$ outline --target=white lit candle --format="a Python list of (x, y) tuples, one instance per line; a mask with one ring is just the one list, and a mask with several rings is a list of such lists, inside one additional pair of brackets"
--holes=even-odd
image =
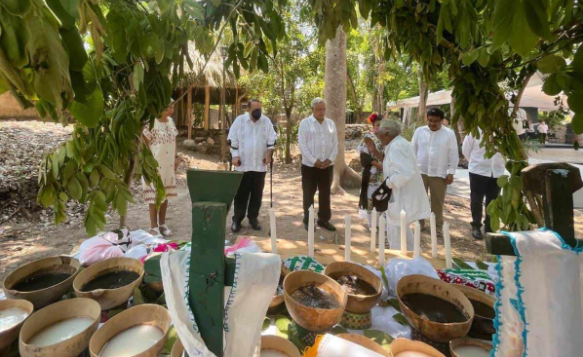
[(380, 217), (379, 224), (379, 234), (378, 255), (378, 259), (379, 267), (383, 267), (385, 263), (385, 242), (386, 222), (385, 215), (383, 212)]
[(432, 212), (430, 217), (431, 235), (432, 252), (432, 256), (433, 258), (437, 258), (437, 236), (436, 221), (436, 217), (434, 213)]
[(407, 250), (407, 233), (406, 228), (407, 230), (406, 217), (406, 212), (403, 210), (401, 210), (400, 215), (400, 223), (401, 233), (400, 237), (401, 243), (401, 254), (406, 254)]
[(377, 214), (376, 208), (373, 208), (372, 213), (371, 231), (370, 252), (375, 252), (376, 247), (376, 243), (377, 223)]
[(452, 266), (452, 260), (451, 245), (449, 227), (449, 223), (445, 221), (443, 226), (444, 232), (444, 241), (446, 256), (446, 268), (451, 270)]
[(270, 221), (271, 241), (271, 251), (273, 254), (277, 254), (277, 245), (276, 230), (275, 209), (270, 207), (269, 211)]
[(415, 231), (414, 240), (414, 252), (413, 257), (416, 258), (420, 256), (420, 236), (421, 230), (420, 226), (419, 221), (415, 221), (414, 226)]
[(314, 223), (314, 208), (312, 205), (309, 209), (309, 213), (308, 232), (308, 239), (309, 257), (314, 258), (314, 228), (315, 230)]
[(351, 219), (350, 215), (346, 215), (345, 218), (345, 260), (346, 262), (350, 262), (351, 256)]

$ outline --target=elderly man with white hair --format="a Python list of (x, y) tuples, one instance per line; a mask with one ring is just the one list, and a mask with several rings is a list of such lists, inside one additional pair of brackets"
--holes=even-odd
[(431, 212), (428, 199), (412, 145), (400, 135), (402, 130), (401, 123), (395, 120), (384, 119), (381, 123), (378, 133), (379, 138), (385, 148), (385, 157), (383, 163), (383, 173), (387, 185), (392, 191), (387, 212), (387, 237), (390, 249), (400, 249), (400, 213), (403, 209), (407, 215), (407, 250), (412, 251), (414, 242), (413, 234), (409, 226), (412, 222), (428, 218)]
[(301, 165), (304, 216), (303, 220), (304, 226), (308, 230), (309, 209), (314, 203), (314, 196), (317, 190), (319, 193), (318, 226), (334, 232), (336, 228), (329, 222), (331, 218), (331, 188), (333, 177), (333, 164), (338, 153), (338, 141), (336, 127), (334, 121), (325, 117), (326, 103), (322, 98), (316, 98), (311, 102), (312, 115), (302, 120), (299, 125), (298, 136), (299, 147), (302, 155), (302, 167)]

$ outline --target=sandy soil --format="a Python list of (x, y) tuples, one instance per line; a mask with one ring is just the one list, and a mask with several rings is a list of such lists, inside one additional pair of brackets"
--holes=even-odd
[[(50, 223), (25, 223), (13, 224), (9, 222), (0, 226), (0, 280), (21, 264), (46, 256), (67, 254), (86, 237), (85, 230), (80, 219), (56, 227)], [(307, 240), (307, 233), (302, 226), (302, 200), (299, 164), (284, 165), (277, 163), (275, 167), (273, 177), (273, 204), (277, 213), (277, 231), (279, 237), (294, 240)], [(469, 260), (482, 259), (486, 258), (484, 241), (475, 241), (470, 234), (470, 220), (469, 199), (449, 195), (446, 199), (445, 217), (451, 226), (452, 247), (454, 257)], [(170, 203), (167, 223), (174, 232), (176, 239), (190, 240), (191, 231), (190, 200), (186, 186), (185, 167), (195, 167), (203, 169), (218, 169), (217, 158), (183, 151), (181, 155), (187, 163), (178, 172), (178, 197)], [(363, 221), (358, 218), (358, 190), (350, 190), (332, 197), (333, 223), (337, 228), (337, 232), (333, 233), (320, 229), (316, 229), (316, 239), (330, 243), (342, 244), (344, 240), (344, 217), (349, 213), (352, 217), (352, 240), (354, 245), (369, 245), (369, 234)], [(139, 189), (136, 184), (133, 191), (137, 202), (129, 208), (128, 224), (131, 229), (149, 228), (147, 205), (143, 201)], [(269, 206), (269, 173), (265, 188), (260, 220), (263, 227), (261, 232), (252, 231), (245, 219), (241, 235), (267, 236), (269, 228), (268, 210)], [(576, 232), (579, 237), (583, 237), (583, 212), (576, 211)], [(426, 233), (422, 233), (422, 245), (424, 251), (430, 251), (430, 236)], [(117, 228), (118, 218), (109, 216), (109, 228)], [(233, 241), (237, 237), (227, 229), (227, 238)], [(439, 254), (443, 255), (443, 241), (439, 239), (440, 249)], [(226, 227), (230, 227), (232, 214), (230, 212)]]

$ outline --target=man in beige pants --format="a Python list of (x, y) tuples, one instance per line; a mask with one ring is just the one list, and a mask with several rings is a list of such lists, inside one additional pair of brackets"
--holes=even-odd
[(431, 108), (427, 114), (427, 121), (428, 125), (418, 128), (415, 132), (412, 141), (412, 145), (416, 155), (420, 172), (421, 172), (426, 191), (430, 194), (431, 210), (436, 216), (437, 233), (441, 236), (443, 224), (443, 210), (447, 186), (453, 183), (455, 173), (459, 160), (457, 141), (454, 132), (450, 129), (443, 125), (444, 116), (444, 112), (437, 108)]

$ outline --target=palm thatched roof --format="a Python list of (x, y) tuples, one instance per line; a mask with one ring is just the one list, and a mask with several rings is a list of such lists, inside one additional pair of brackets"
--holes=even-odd
[[(183, 88), (192, 86), (197, 87), (204, 87), (208, 85), (212, 88), (221, 88), (223, 85), (223, 61), (219, 52), (218, 49), (213, 53), (210, 56), (201, 54), (195, 47), (194, 42), (191, 41), (188, 48), (189, 56), (192, 63), (192, 69), (186, 60), (184, 64), (184, 77), (179, 83), (178, 87)], [(236, 87), (236, 79), (232, 71), (227, 69), (225, 72), (225, 80), (226, 88), (232, 88)], [(208, 64), (205, 65), (208, 58)]]

